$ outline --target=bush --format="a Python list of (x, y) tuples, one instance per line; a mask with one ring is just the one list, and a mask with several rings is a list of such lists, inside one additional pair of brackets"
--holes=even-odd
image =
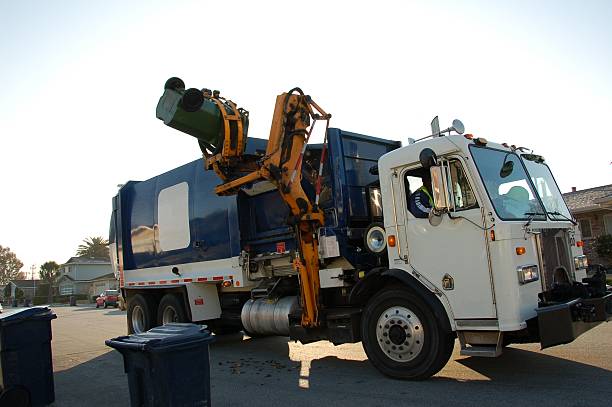
[(612, 235), (608, 234), (606, 235), (602, 235), (595, 240), (595, 248), (597, 253), (600, 257), (608, 259), (612, 259)]
[(45, 296), (37, 296), (33, 298), (32, 303), (34, 306), (39, 305), (47, 305), (48, 303), (48, 298), (45, 294)]

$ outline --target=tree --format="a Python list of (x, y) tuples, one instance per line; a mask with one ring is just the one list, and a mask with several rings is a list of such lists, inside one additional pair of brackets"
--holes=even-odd
[(83, 240), (83, 244), (79, 245), (76, 254), (78, 256), (90, 257), (97, 258), (106, 259), (110, 259), (109, 252), (109, 242), (103, 238), (98, 236), (99, 237), (93, 237), (87, 238)]
[(15, 253), (11, 252), (9, 247), (5, 247), (0, 246), (0, 284), (8, 284), (8, 282), (15, 279), (19, 276), (20, 270), (23, 266), (23, 263), (16, 257)]
[(606, 235), (602, 235), (596, 239), (595, 244), (595, 248), (599, 256), (608, 260), (612, 260), (612, 235), (608, 234)]
[(54, 261), (48, 261), (43, 264), (40, 267), (39, 273), (41, 280), (47, 282), (49, 286), (48, 293), (48, 303), (52, 303), (53, 292), (52, 288), (59, 275), (59, 270), (60, 266)]

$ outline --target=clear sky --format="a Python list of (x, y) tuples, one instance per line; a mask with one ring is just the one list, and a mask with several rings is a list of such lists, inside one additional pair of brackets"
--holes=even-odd
[(426, 136), (431, 119), (439, 114), (442, 127), (459, 117), (469, 132), (492, 140), (526, 146), (545, 156), (564, 192), (612, 183), (612, 24), (612, 1), (415, 2), (405, 1), (307, 1), (303, 2), (203, 1), (65, 1), (0, 0), (0, 179), (0, 245), (9, 246), (25, 264), (24, 272), (49, 260), (65, 263), (86, 236), (107, 235), (112, 196), (121, 182), (146, 179), (199, 157), (196, 140), (163, 125), (155, 116), (155, 107), (167, 77), (180, 76), (189, 87), (217, 89), (251, 112), (250, 136), (267, 138), (275, 95), (299, 85), (333, 115), (332, 125), (347, 130), (399, 140)]

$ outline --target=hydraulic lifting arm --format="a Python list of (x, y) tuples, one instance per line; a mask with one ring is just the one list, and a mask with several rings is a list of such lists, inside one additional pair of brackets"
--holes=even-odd
[[(244, 154), (248, 124), (248, 112), (237, 108), (233, 102), (220, 97), (217, 91), (185, 89), (184, 83), (179, 78), (170, 78), (166, 84), (166, 89), (157, 107), (157, 116), (170, 126), (197, 137), (204, 156), (207, 169), (213, 169), (223, 181), (214, 191), (219, 195), (237, 194), (242, 186), (266, 179), (275, 186), (291, 211), (290, 223), (295, 229), (299, 251), (293, 264), (301, 279), (302, 326), (314, 327), (319, 325), (319, 265), (317, 229), (324, 224), (324, 215), (315, 202), (311, 202), (301, 186), (302, 162), (307, 143), (317, 120), (325, 120), (327, 129), (331, 115), (322, 110), (310, 97), (297, 88), (277, 96), (266, 152), (263, 157)], [(320, 177), (317, 181), (317, 199), (320, 191)], [(323, 165), (324, 151), (319, 165)]]

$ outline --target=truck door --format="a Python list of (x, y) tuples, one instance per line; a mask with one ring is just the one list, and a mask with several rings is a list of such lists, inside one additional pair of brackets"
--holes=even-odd
[[(409, 263), (416, 271), (424, 276), (447, 297), (451, 305), (455, 319), (480, 319), (495, 318), (496, 314), (489, 266), (486, 229), (484, 225), (485, 219), (472, 182), (467, 175), (460, 157), (442, 160), (447, 175), (451, 203), (450, 216), (446, 213), (438, 226), (432, 226), (427, 218), (417, 218), (409, 209), (410, 198), (424, 182), (428, 183), (428, 171), (417, 165), (407, 167), (402, 173), (404, 194), (396, 194), (396, 199), (403, 199), (396, 204), (403, 206), (406, 223), (405, 233), (406, 237), (401, 244), (405, 245)], [(452, 279), (452, 288), (443, 289), (443, 279)], [(431, 192), (431, 185), (426, 185), (427, 190)]]

